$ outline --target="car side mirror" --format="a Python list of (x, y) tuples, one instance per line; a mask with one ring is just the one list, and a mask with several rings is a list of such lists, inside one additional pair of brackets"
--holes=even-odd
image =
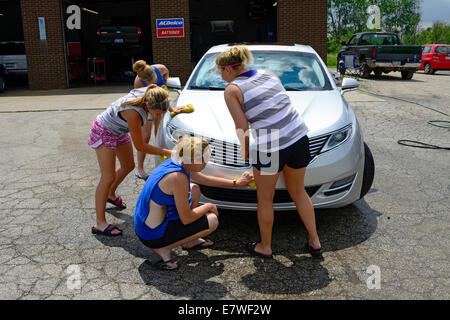
[(341, 95), (342, 95), (347, 92), (357, 90), (359, 87), (359, 82), (356, 80), (352, 78), (344, 78), (342, 82), (341, 91)]
[(170, 77), (172, 78), (168, 78), (166, 82), (167, 87), (177, 89), (181, 89), (181, 82), (179, 77)]

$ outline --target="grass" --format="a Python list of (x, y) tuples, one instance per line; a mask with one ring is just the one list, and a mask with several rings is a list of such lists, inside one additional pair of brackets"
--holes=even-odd
[(337, 66), (337, 53), (327, 53), (327, 67), (332, 68), (336, 68)]

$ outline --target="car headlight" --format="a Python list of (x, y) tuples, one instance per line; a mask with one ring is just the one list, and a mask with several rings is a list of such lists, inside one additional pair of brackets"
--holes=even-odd
[(334, 132), (330, 134), (330, 136), (321, 151), (321, 153), (328, 151), (337, 147), (346, 141), (350, 137), (353, 130), (353, 125), (351, 124), (345, 127)]

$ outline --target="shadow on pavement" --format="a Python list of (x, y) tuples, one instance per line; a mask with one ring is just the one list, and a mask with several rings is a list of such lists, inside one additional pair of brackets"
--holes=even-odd
[[(302, 294), (329, 286), (331, 280), (327, 269), (322, 266), (323, 259), (313, 258), (303, 249), (307, 239), (307, 233), (296, 211), (276, 212), (273, 233), (273, 244), (274, 260), (267, 260), (249, 255), (244, 248), (247, 243), (259, 240), (259, 234), (256, 213), (220, 210), (218, 229), (208, 237), (217, 243), (213, 248), (202, 251), (191, 251), (186, 255), (176, 255), (183, 251), (177, 247), (173, 255), (180, 264), (180, 269), (176, 271), (155, 270), (146, 260), (139, 267), (139, 272), (144, 283), (170, 295), (186, 297), (190, 299), (218, 299), (226, 297), (230, 284), (223, 284), (209, 279), (216, 277), (221, 278), (225, 271), (224, 260), (236, 259), (236, 274), (246, 274), (240, 279), (235, 280), (253, 291), (265, 294)], [(366, 241), (377, 230), (377, 217), (382, 215), (373, 209), (362, 199), (353, 204), (339, 209), (316, 209), (316, 217), (317, 227), (324, 253), (345, 249)], [(121, 247), (137, 257), (154, 261), (160, 259), (155, 253), (140, 242), (134, 232), (133, 217), (110, 209), (111, 214), (124, 221), (123, 225), (117, 225), (124, 230), (124, 236), (115, 238), (105, 237), (96, 237), (106, 246)], [(257, 272), (241, 270), (249, 266), (239, 261), (251, 259)], [(214, 251), (221, 251), (227, 253), (214, 255)]]

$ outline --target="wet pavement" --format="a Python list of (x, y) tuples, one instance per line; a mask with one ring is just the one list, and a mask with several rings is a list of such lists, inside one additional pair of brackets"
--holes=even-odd
[[(268, 261), (249, 256), (244, 249), (245, 243), (259, 239), (256, 216), (250, 212), (220, 211), (219, 228), (209, 237), (217, 242), (214, 247), (198, 251), (173, 250), (182, 267), (176, 272), (155, 271), (146, 263), (146, 259), (158, 259), (155, 254), (139, 242), (133, 230), (133, 209), (144, 182), (129, 174), (117, 191), (129, 206), (123, 211), (108, 210), (107, 219), (124, 230), (123, 237), (110, 238), (92, 235), (90, 231), (95, 217), (94, 194), (99, 178), (99, 171), (95, 153), (86, 144), (92, 122), (97, 114), (130, 88), (126, 86), (40, 92), (12, 90), (0, 96), (0, 126), (3, 130), (0, 140), (0, 299), (263, 299), (299, 300), (310, 299), (450, 299), (449, 265), (450, 189), (450, 152), (446, 150), (419, 149), (399, 145), (396, 140), (409, 139), (449, 147), (450, 130), (427, 125), (427, 120), (438, 119), (450, 120), (433, 111), (407, 102), (360, 92), (347, 93), (346, 97), (357, 114), (366, 142), (374, 155), (376, 170), (374, 184), (365, 198), (347, 207), (338, 209), (316, 210), (318, 232), (325, 252), (322, 259), (314, 259), (303, 249), (307, 234), (296, 212), (276, 212), (273, 238), (274, 260)], [(361, 80), (361, 89), (415, 101), (450, 114), (450, 73), (432, 75), (416, 74), (412, 81), (403, 81), (394, 73), (378, 79)], [(146, 168), (154, 168), (155, 157), (147, 156)]]

